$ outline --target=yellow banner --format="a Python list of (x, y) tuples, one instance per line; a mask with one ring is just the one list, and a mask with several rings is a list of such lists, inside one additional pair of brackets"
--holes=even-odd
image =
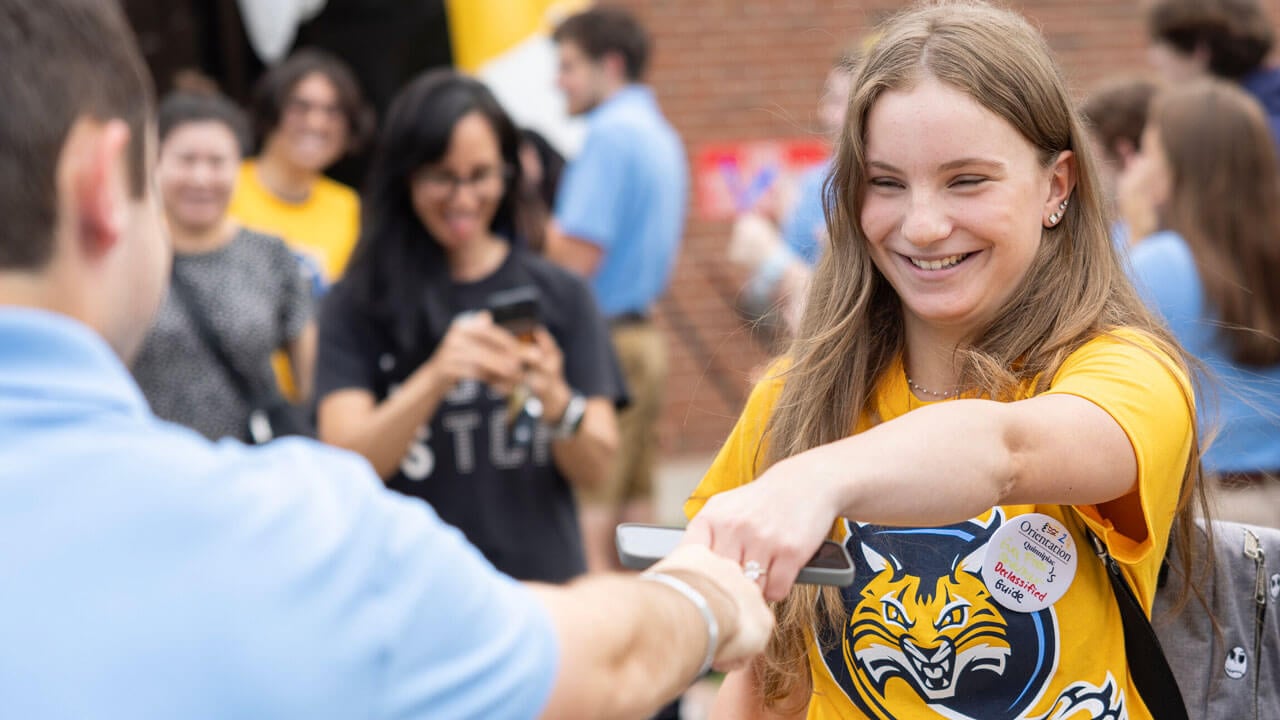
[(469, 73), (475, 73), (487, 63), (510, 51), (536, 34), (549, 32), (560, 19), (590, 5), (590, 0), (445, 0), (455, 67)]

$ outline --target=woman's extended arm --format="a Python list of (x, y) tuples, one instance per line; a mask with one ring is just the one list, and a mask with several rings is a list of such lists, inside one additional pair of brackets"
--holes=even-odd
[(981, 400), (959, 400), (921, 408), (864, 432), (783, 460), (746, 486), (712, 497), (690, 524), (691, 537), (734, 559), (756, 561), (768, 568), (765, 596), (774, 601), (786, 596), (800, 567), (816, 550), (837, 516), (888, 525), (941, 525), (973, 517), (996, 505), (1015, 503), (1098, 504), (1118, 499), (1134, 489), (1138, 472), (1133, 448), (1122, 428), (1106, 411), (1088, 400), (1073, 395), (1053, 394), (1010, 403)]

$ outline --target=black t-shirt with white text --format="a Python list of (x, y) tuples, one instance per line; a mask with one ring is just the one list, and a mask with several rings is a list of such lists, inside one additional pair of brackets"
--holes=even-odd
[[(586, 570), (572, 490), (551, 458), (552, 428), (539, 424), (528, 446), (512, 444), (507, 422), (507, 399), (477, 381), (463, 381), (448, 393), (430, 421), (419, 428), (388, 487), (429, 502), (443, 520), (459, 528), (498, 569), (520, 580), (565, 581)], [(577, 277), (520, 248), (514, 248), (493, 274), (477, 282), (451, 283), (447, 295), (453, 315), (484, 308), (492, 293), (530, 285), (538, 290), (540, 319), (564, 354), (564, 374), (570, 387), (586, 396), (625, 402), (625, 389), (608, 330), (588, 286)], [(380, 403), (413, 373), (435, 348), (398, 351), (390, 329), (360, 310), (340, 284), (326, 298), (321, 315), (315, 394), (320, 399), (335, 390), (356, 388), (370, 391)]]

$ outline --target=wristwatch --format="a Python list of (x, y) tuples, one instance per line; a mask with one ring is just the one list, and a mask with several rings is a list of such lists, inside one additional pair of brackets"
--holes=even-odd
[(574, 391), (554, 432), (554, 439), (564, 439), (572, 437), (576, 434), (582, 423), (585, 414), (587, 399), (580, 393)]

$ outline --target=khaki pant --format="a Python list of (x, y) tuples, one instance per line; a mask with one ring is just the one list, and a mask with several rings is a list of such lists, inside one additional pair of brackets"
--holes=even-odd
[(581, 500), (587, 504), (617, 508), (631, 501), (651, 501), (658, 446), (657, 427), (661, 414), (668, 371), (668, 358), (665, 338), (650, 320), (614, 325), (611, 334), (631, 402), (627, 409), (619, 413), (619, 448), (614, 471), (608, 481), (600, 486), (582, 493)]

